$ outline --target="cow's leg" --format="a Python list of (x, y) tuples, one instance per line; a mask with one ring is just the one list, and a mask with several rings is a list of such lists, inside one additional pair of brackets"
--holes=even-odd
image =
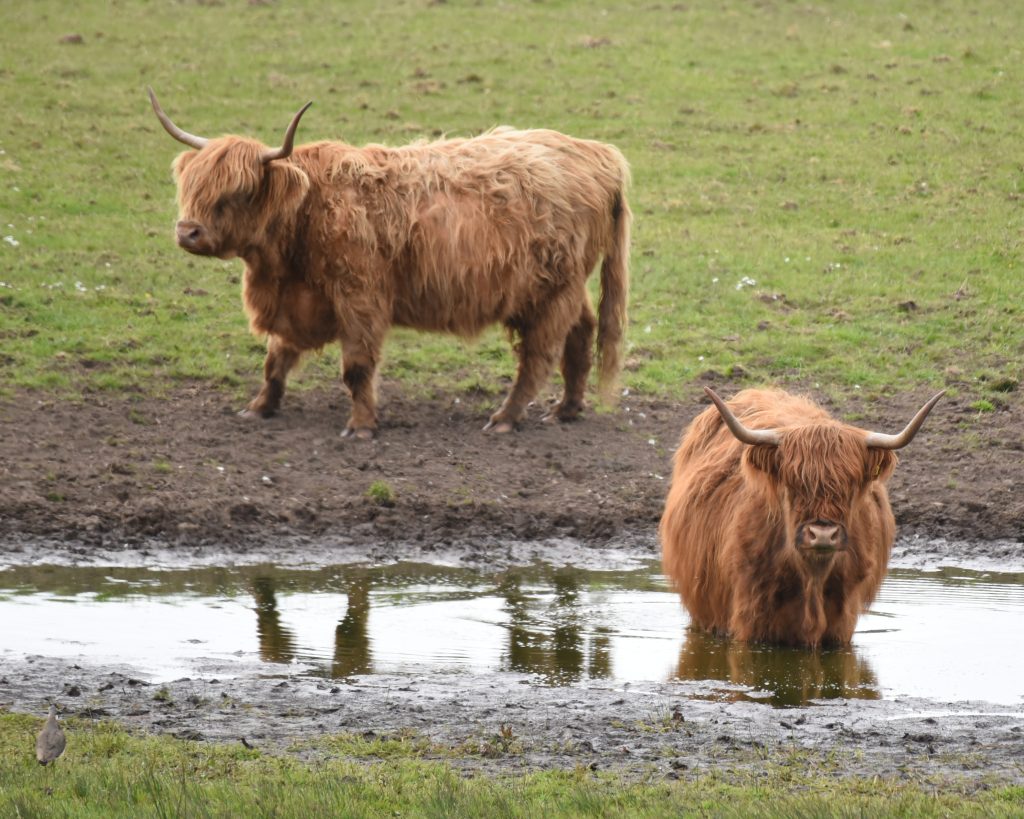
[(578, 321), (571, 329), (565, 341), (561, 365), (564, 384), (563, 398), (543, 420), (548, 421), (571, 421), (576, 419), (584, 408), (584, 399), (588, 376), (592, 363), (593, 338), (596, 327), (596, 317), (588, 299), (584, 299)]
[(279, 337), (271, 335), (268, 339), (267, 352), (264, 364), (264, 384), (256, 397), (240, 414), (244, 417), (270, 417), (278, 411), (284, 392), (288, 374), (298, 361), (301, 355), (300, 351), (285, 344)]
[(375, 436), (377, 428), (376, 368), (379, 357), (380, 344), (369, 344), (365, 339), (354, 343), (343, 344), (342, 369), (342, 378), (351, 395), (352, 405), (351, 416), (342, 435), (346, 437), (353, 436), (362, 439), (369, 439)]
[(501, 406), (491, 417), (484, 430), (501, 433), (511, 432), (525, 416), (527, 407), (536, 397), (542, 385), (550, 375), (560, 351), (564, 349), (567, 333), (566, 329), (578, 314), (578, 305), (569, 302), (564, 298), (551, 300), (543, 311), (527, 320), (521, 319), (508, 322), (508, 326), (519, 333), (520, 341), (517, 347), (519, 361), (516, 378), (511, 391)]

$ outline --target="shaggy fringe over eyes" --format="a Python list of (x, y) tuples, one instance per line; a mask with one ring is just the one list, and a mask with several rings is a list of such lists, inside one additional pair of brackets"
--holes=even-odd
[(854, 496), (873, 480), (887, 480), (895, 467), (897, 458), (891, 451), (867, 449), (861, 432), (835, 423), (797, 426), (783, 432), (782, 441), (778, 447), (766, 446), (750, 446), (744, 454), (744, 461), (750, 467), (769, 476), (768, 490), (777, 483), (788, 488), (792, 497), (807, 499), (806, 508), (815, 517), (841, 521)]
[(307, 174), (292, 163), (285, 161), (264, 163), (261, 158), (266, 148), (250, 140), (232, 137), (226, 137), (211, 143), (203, 152), (192, 151), (184, 152), (175, 159), (174, 169), (179, 191), (179, 206), (183, 218), (192, 218), (214, 228), (218, 204), (231, 200), (251, 202), (258, 197), (264, 201), (261, 213), (279, 216), (293, 213), (309, 191), (310, 183)]
[(211, 215), (220, 200), (233, 196), (250, 198), (257, 193), (264, 171), (261, 155), (264, 148), (254, 141), (233, 137), (226, 137), (210, 143), (203, 151), (187, 151), (178, 156), (174, 164), (175, 179), (178, 183), (179, 205), (182, 214), (199, 217)]
[(807, 499), (820, 518), (842, 522), (853, 496), (863, 487), (867, 451), (860, 433), (837, 426), (804, 426), (789, 434), (784, 434), (777, 458), (781, 464), (780, 481), (791, 489), (793, 496)]

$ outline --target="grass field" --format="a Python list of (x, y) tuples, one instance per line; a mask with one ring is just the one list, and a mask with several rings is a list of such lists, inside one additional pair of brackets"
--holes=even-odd
[[(879, 3), (709, 2), (670, 3), (320, 2), (63, 2), (39, 0), (5, 9), (0, 68), (0, 390), (34, 387), (71, 392), (162, 388), (180, 379), (200, 379), (246, 393), (259, 381), (263, 342), (248, 335), (238, 296), (241, 263), (189, 258), (171, 240), (176, 211), (169, 165), (180, 146), (163, 133), (148, 106), (144, 86), (152, 83), (172, 117), (196, 134), (246, 133), (277, 145), (294, 110), (312, 98), (298, 139), (340, 138), (355, 144), (474, 133), (499, 123), (548, 127), (617, 144), (632, 162), (635, 215), (627, 387), (670, 396), (709, 370), (749, 382), (801, 382), (840, 395), (859, 389), (870, 395), (945, 383), (991, 404), (1008, 399), (1021, 380), (1024, 343), (1022, 264), (1022, 21), (1011, 5), (992, 1)], [(496, 329), (472, 346), (445, 337), (396, 332), (389, 342), (384, 372), (409, 388), (496, 390), (514, 366), (504, 338)], [(294, 380), (297, 385), (322, 384), (335, 376), (337, 356), (331, 349)]]
[[(252, 394), (261, 377), (263, 341), (249, 335), (239, 299), (240, 262), (188, 257), (172, 240), (176, 210), (170, 164), (180, 147), (161, 130), (144, 92), (152, 84), (173, 120), (199, 134), (244, 133), (277, 145), (294, 111), (312, 98), (298, 140), (335, 138), (358, 144), (476, 133), (498, 124), (552, 128), (617, 144), (633, 166), (633, 259), (626, 385), (635, 392), (678, 397), (699, 379), (800, 384), (839, 397), (948, 386), (986, 409), (1020, 399), (1024, 367), (1024, 19), (1014, 4), (992, 0), (906, 0), (902, 3), (723, 0), (574, 2), (242, 0), (36, 0), (4, 6), (0, 45), (0, 399), (27, 388), (75, 396), (158, 392), (193, 379), (242, 395)], [(677, 783), (629, 783), (579, 770), (505, 780), (462, 778), (448, 762), (339, 745), (332, 761), (314, 764), (232, 748), (131, 736), (115, 727), (76, 725), (78, 752), (43, 770), (29, 756), (38, 720), (0, 714), (0, 816), (342, 815), (360, 816), (1011, 815), (1020, 810), (1020, 788), (967, 793), (954, 784), (868, 781), (772, 766), (766, 778), (727, 782), (713, 774)], [(503, 335), (494, 329), (474, 344), (398, 330), (389, 340), (383, 373), (410, 391), (499, 391), (515, 366)], [(337, 376), (337, 352), (329, 348), (291, 381), (296, 388), (327, 384)]]
[(459, 773), (458, 760), (472, 764), (472, 752), (434, 747), (413, 737), (366, 740), (357, 736), (335, 738), (312, 749), (317, 762), (301, 762), (290, 756), (269, 755), (237, 745), (221, 746), (157, 737), (139, 738), (111, 725), (71, 722), (68, 753), (49, 768), (40, 768), (31, 755), (32, 739), (42, 720), (0, 713), (0, 815), (18, 817), (52, 816), (85, 817), (269, 816), (420, 817), (697, 817), (1007, 816), (1019, 815), (1021, 788), (936, 789), (933, 783), (833, 777), (835, 772), (807, 762), (798, 753), (765, 762), (758, 770), (745, 773), (712, 772), (687, 781), (623, 781), (614, 775), (581, 770), (548, 772), (513, 778), (467, 777)]

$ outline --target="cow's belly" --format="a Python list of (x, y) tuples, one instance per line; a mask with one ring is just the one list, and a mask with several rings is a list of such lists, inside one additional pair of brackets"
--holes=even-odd
[(252, 330), (257, 333), (276, 336), (290, 346), (300, 350), (318, 349), (338, 338), (339, 326), (332, 304), (321, 294), (302, 282), (288, 282), (272, 293), (259, 289), (249, 289), (245, 295), (246, 306), (250, 315)]
[(470, 337), (477, 335), (490, 325), (507, 319), (513, 311), (514, 303), (507, 284), (465, 273), (452, 277), (441, 286), (424, 286), (408, 288), (403, 292), (397, 293), (393, 303), (392, 320), (394, 324), (420, 330), (450, 333)]

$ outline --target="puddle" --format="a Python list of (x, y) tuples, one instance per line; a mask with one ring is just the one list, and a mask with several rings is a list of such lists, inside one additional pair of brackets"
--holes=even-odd
[(157, 682), (189, 676), (308, 676), (338, 678), (377, 674), (481, 674), (507, 671), (531, 674), (539, 684), (573, 686), (599, 680), (615, 686), (638, 681), (697, 681), (700, 696), (795, 705), (831, 698), (891, 699), (903, 696), (1020, 705), (1024, 697), (1024, 575), (962, 570), (893, 570), (872, 610), (861, 619), (851, 649), (818, 653), (739, 644), (693, 632), (675, 594), (670, 591), (655, 561), (641, 569), (592, 571), (536, 565), (489, 572), (407, 563), (372, 568), (348, 565), (305, 570), (258, 566), (224, 568), (156, 569), (105, 567), (12, 566), (0, 571), (0, 661), (34, 655), (63, 658), (92, 667), (128, 668)]

